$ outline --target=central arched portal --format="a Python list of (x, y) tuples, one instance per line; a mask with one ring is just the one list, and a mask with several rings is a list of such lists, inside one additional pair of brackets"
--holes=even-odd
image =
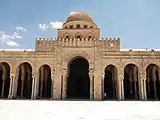
[(67, 99), (89, 99), (90, 97), (90, 84), (89, 69), (89, 65), (88, 61), (85, 58), (79, 57), (71, 61), (69, 65), (69, 69), (67, 83)]

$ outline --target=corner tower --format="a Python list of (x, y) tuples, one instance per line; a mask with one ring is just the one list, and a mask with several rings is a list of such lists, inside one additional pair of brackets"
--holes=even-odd
[(58, 36), (57, 34), (58, 39), (72, 39), (76, 38), (77, 39), (95, 39), (93, 40), (99, 39), (100, 30), (99, 29), (92, 19), (89, 15), (83, 12), (71, 12), (65, 23), (63, 24), (62, 29), (58, 29)]

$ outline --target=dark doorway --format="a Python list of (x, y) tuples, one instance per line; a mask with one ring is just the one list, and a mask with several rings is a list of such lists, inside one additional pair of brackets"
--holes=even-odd
[(40, 67), (39, 72), (39, 87), (38, 98), (42, 98), (45, 99), (50, 98), (52, 97), (51, 93), (52, 94), (51, 90), (52, 92), (52, 83), (51, 74), (51, 70), (50, 66), (46, 65), (44, 65)]
[(146, 79), (147, 77), (146, 83), (147, 97), (148, 100), (160, 100), (160, 81), (159, 77), (160, 79), (159, 72), (160, 70), (158, 66), (154, 64), (150, 64), (147, 68), (146, 71), (147, 75)]
[(90, 86), (89, 69), (89, 64), (87, 60), (83, 58), (80, 57), (75, 59), (70, 63), (69, 70), (69, 72), (67, 84), (67, 99), (89, 99), (90, 97)]
[(0, 63), (0, 98), (8, 98), (10, 86), (10, 67), (8, 63), (2, 62), (4, 63)]
[(32, 68), (30, 64), (26, 62), (22, 63), (18, 68), (18, 72), (17, 70), (18, 75), (18, 79), (17, 94), (17, 98), (28, 99), (32, 98), (31, 97), (32, 89)]
[(124, 96), (125, 100), (139, 100), (139, 87), (138, 83), (139, 85), (138, 80), (138, 67), (136, 65), (132, 64), (128, 64), (128, 66), (127, 64), (124, 70)]
[(103, 97), (104, 95), (103, 99), (105, 100), (110, 99), (114, 100), (112, 99), (116, 99), (116, 87), (117, 73), (117, 68), (115, 66), (111, 65), (107, 66), (105, 69), (104, 84), (104, 94)]

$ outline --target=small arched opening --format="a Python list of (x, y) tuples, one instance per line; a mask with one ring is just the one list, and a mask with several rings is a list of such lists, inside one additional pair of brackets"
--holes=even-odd
[(108, 65), (105, 69), (104, 84), (104, 97), (102, 97), (106, 100), (107, 99), (116, 99), (116, 89), (117, 75), (117, 68), (113, 65)]
[(157, 65), (153, 64), (152, 64), (148, 65), (148, 66), (146, 70), (146, 74), (147, 72), (146, 77), (146, 85), (147, 99), (150, 100), (160, 100), (160, 77), (159, 72), (160, 74), (160, 69)]
[(51, 93), (52, 95), (52, 83), (51, 74), (51, 70), (50, 66), (46, 65), (42, 65), (39, 69), (39, 87), (38, 98), (43, 99), (51, 98), (52, 97)]
[(127, 64), (124, 70), (124, 99), (129, 100), (135, 100), (139, 99), (139, 85), (138, 81), (139, 83), (138, 78), (138, 67), (136, 65), (132, 64), (128, 64), (128, 66)]
[(32, 68), (30, 64), (26, 62), (25, 62), (21, 64), (20, 64), (17, 70), (18, 75), (18, 79), (17, 94), (17, 98), (22, 98), (29, 99), (31, 98), (32, 88)]
[(1, 63), (0, 64), (0, 97), (3, 98), (8, 98), (10, 86), (10, 67), (8, 63), (4, 62), (3, 62)]

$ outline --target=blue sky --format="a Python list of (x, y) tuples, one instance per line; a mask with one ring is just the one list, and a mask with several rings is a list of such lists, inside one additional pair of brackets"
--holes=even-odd
[(56, 29), (61, 23), (65, 21), (70, 12), (82, 11), (86, 12), (91, 15), (93, 19), (101, 30), (101, 37), (119, 37), (121, 40), (121, 48), (152, 48), (156, 49), (160, 48), (160, 0), (0, 0), (0, 49), (9, 48), (22, 48), (26, 49), (31, 48), (31, 49), (35, 47), (35, 39), (41, 37), (51, 37), (56, 38)]

